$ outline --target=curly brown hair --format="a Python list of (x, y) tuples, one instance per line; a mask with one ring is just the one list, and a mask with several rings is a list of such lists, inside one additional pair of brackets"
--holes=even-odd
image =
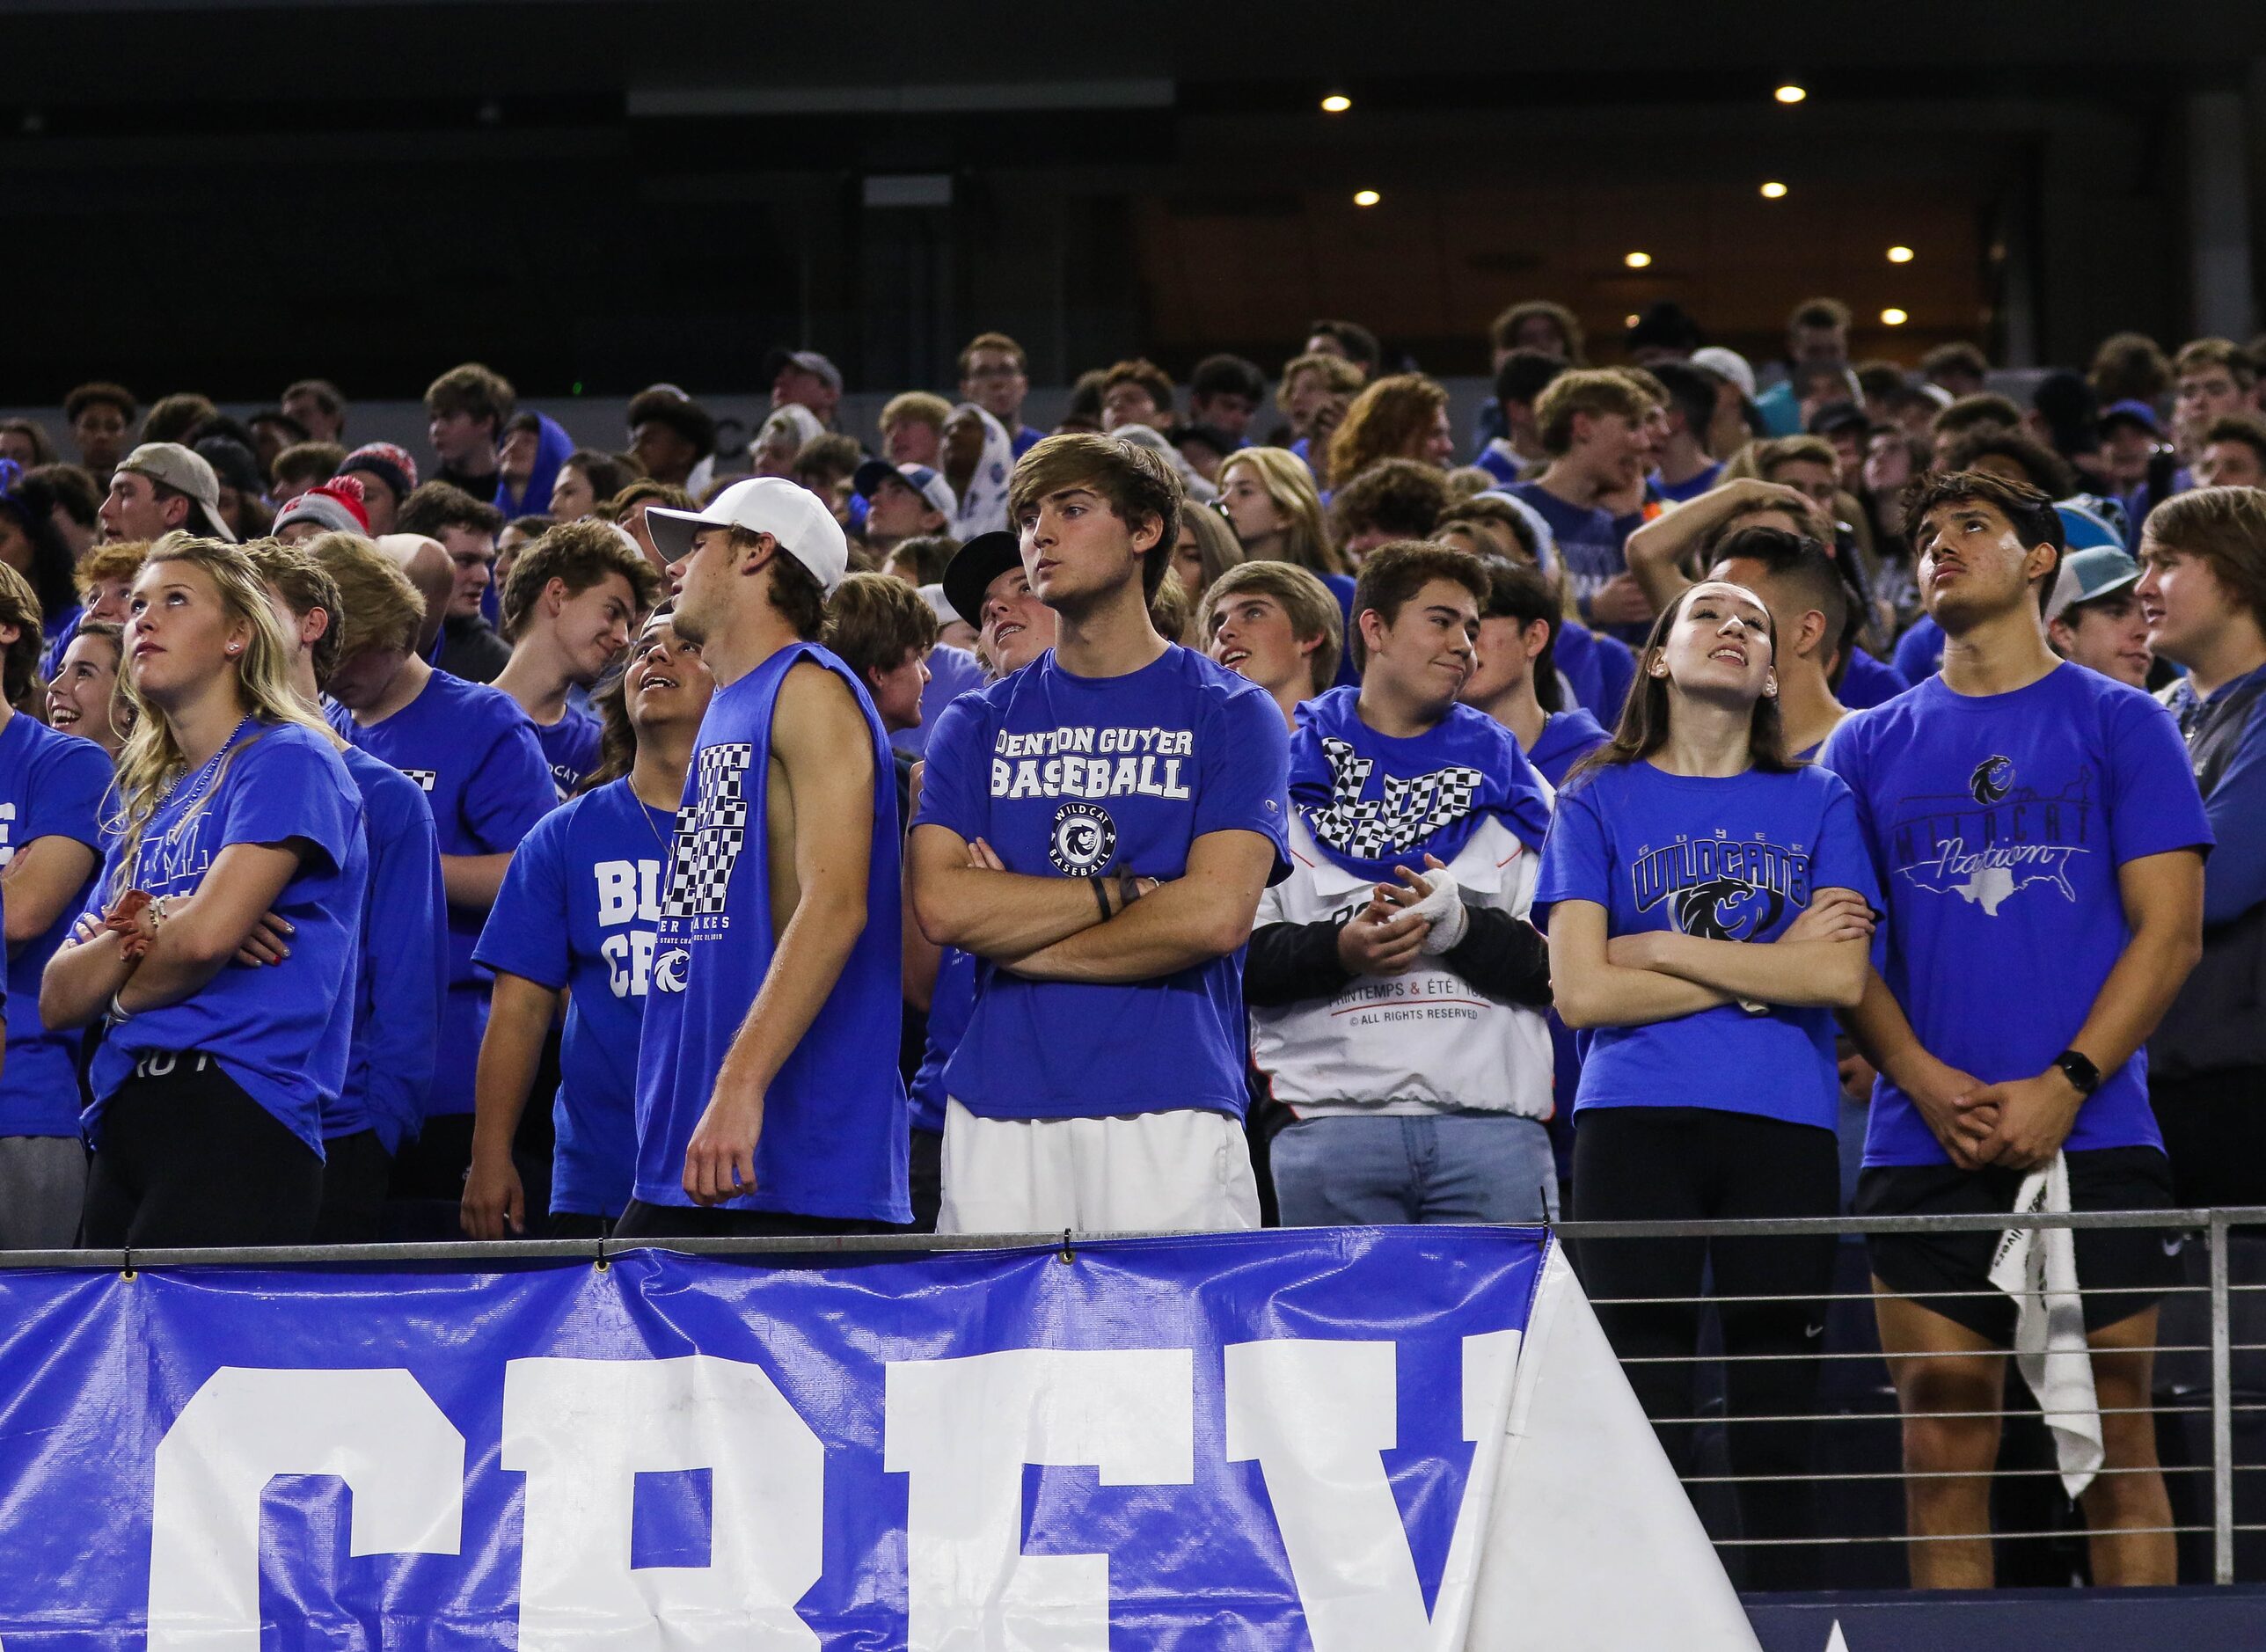
[(1363, 390), (1355, 398), (1329, 441), (1327, 468), (1330, 487), (1341, 487), (1379, 460), (1389, 458), (1414, 459), (1434, 428), (1437, 417), (1449, 403), (1445, 388), (1421, 374), (1400, 374), (1380, 378)]

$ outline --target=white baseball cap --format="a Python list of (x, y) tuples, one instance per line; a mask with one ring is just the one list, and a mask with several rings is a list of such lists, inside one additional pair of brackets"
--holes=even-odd
[(843, 530), (823, 501), (800, 485), (783, 478), (762, 477), (740, 480), (723, 490), (703, 510), (687, 511), (649, 506), (646, 513), (647, 530), (665, 562), (675, 563), (689, 553), (696, 534), (703, 529), (736, 527), (753, 532), (767, 532), (816, 579), (830, 597), (847, 574), (849, 554)]

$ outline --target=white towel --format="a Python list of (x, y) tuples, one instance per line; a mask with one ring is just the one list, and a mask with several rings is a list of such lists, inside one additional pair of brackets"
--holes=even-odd
[[(2073, 1231), (2068, 1228), (2015, 1227), (2003, 1232), (1988, 1276), (1990, 1283), (2014, 1297), (2017, 1313), (2014, 1346), (2017, 1364), (2052, 1432), (2062, 1484), (2072, 1501), (2087, 1488), (2104, 1460), (2102, 1433), (2077, 1278)], [(2016, 1214), (2066, 1213), (2071, 1208), (2066, 1155), (2058, 1151), (2049, 1166), (2028, 1174), (2019, 1189), (2014, 1208)]]

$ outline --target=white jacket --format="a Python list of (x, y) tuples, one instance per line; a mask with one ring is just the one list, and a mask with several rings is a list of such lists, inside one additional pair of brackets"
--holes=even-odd
[[(1303, 1118), (1325, 1115), (1419, 1115), (1457, 1111), (1507, 1113), (1546, 1119), (1553, 1108), (1553, 1045), (1543, 1013), (1488, 997), (1466, 983), (1442, 956), (1425, 956), (1395, 978), (1357, 977), (1334, 998), (1250, 1009), (1253, 1061), (1270, 1080), (1273, 1095)], [(1373, 885), (1321, 853), (1295, 809), (1289, 826), (1292, 874), (1264, 893), (1257, 914), (1258, 925), (1348, 918), (1367, 903)], [(1539, 877), (1539, 846), (1524, 844), (1498, 817), (1484, 822), (1450, 864), (1469, 904), (1491, 906), (1524, 918)]]

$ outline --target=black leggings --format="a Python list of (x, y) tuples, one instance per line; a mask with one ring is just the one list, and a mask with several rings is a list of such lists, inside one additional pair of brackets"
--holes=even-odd
[(326, 1139), (322, 1206), (315, 1236), (318, 1242), (327, 1244), (378, 1243), (391, 1161), (374, 1128)]
[(105, 1107), (90, 1173), (82, 1227), (82, 1243), (91, 1247), (177, 1247), (304, 1244), (313, 1238), (323, 1196), (323, 1163), (318, 1153), (253, 1100), (208, 1056), (193, 1051), (146, 1053)]
[[(1830, 1290), (1837, 1239), (1830, 1234), (1811, 1238), (1590, 1239), (1579, 1242), (1573, 1261), (1617, 1355), (1626, 1362), (1625, 1371), (1679, 1475), (1693, 1473), (1693, 1426), (1662, 1419), (1692, 1417), (1703, 1270), (1710, 1266), (1719, 1297), (1778, 1296), (1790, 1300), (1717, 1304), (1726, 1354), (1804, 1356), (1731, 1361), (1724, 1365), (1729, 1467), (1736, 1475), (1809, 1475), (1812, 1423), (1738, 1421), (1814, 1413), (1824, 1339), (1824, 1295)], [(1832, 1131), (1738, 1113), (1699, 1107), (1589, 1107), (1577, 1115), (1573, 1181), (1577, 1219), (1652, 1220), (1836, 1216), (1839, 1209), (1838, 1145)], [(1806, 1478), (1737, 1486), (1743, 1537), (1795, 1539), (1814, 1532), (1814, 1488)], [(1743, 1548), (1748, 1587), (1790, 1590), (1809, 1586), (1815, 1560), (1807, 1547), (1764, 1545)]]

